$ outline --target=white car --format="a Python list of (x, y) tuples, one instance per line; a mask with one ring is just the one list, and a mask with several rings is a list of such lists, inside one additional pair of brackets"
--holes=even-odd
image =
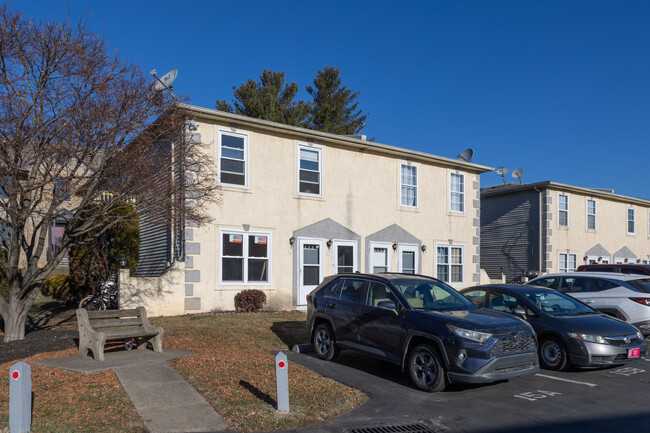
[(645, 335), (650, 335), (650, 276), (604, 272), (569, 272), (544, 275), (527, 282), (526, 284), (552, 288), (567, 294), (600, 311), (636, 326)]

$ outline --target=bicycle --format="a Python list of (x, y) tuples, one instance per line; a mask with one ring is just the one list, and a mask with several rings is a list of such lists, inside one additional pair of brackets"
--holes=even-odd
[(119, 293), (114, 281), (102, 282), (99, 293), (94, 289), (92, 294), (82, 299), (79, 304), (79, 308), (83, 308), (89, 310), (95, 310), (118, 309), (118, 299)]

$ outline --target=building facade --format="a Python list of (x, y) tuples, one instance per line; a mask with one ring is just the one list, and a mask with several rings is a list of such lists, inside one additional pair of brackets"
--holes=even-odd
[(544, 273), (574, 271), (580, 264), (601, 263), (650, 263), (650, 201), (619, 195), (610, 190), (583, 188), (547, 181), (530, 184), (510, 184), (483, 188), (481, 192), (481, 265), (492, 279), (503, 273), (508, 281), (518, 281), (534, 273)]
[(343, 272), (400, 272), (433, 275), (458, 288), (476, 284), (480, 277), (479, 251), (480, 239), (480, 173), (491, 171), (490, 167), (367, 141), (363, 136), (340, 136), (192, 106), (184, 107), (195, 123), (191, 138), (209, 147), (218, 169), (221, 202), (208, 210), (214, 222), (200, 226), (187, 221), (183, 231), (183, 256), (169, 264), (172, 253), (160, 254), (168, 264), (157, 267), (150, 246), (157, 242), (170, 251), (179, 240), (157, 229), (142, 237), (141, 260), (151, 272), (138, 272), (139, 277), (124, 275), (121, 298), (124, 304), (144, 304), (156, 314), (163, 314), (234, 309), (234, 295), (245, 289), (260, 289), (266, 293), (270, 309), (287, 309), (305, 306), (307, 294), (327, 275)]

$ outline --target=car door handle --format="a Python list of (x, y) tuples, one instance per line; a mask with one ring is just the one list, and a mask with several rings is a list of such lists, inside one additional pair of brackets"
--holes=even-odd
[(325, 306), (328, 308), (332, 308), (332, 309), (336, 308), (336, 304), (332, 303), (329, 303)]
[(583, 302), (588, 304), (593, 303), (594, 303), (594, 300), (583, 300)]

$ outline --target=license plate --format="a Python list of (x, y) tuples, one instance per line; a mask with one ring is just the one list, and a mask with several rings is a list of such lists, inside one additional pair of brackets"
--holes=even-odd
[(640, 348), (636, 348), (632, 349), (628, 349), (628, 358), (636, 358), (640, 357)]

